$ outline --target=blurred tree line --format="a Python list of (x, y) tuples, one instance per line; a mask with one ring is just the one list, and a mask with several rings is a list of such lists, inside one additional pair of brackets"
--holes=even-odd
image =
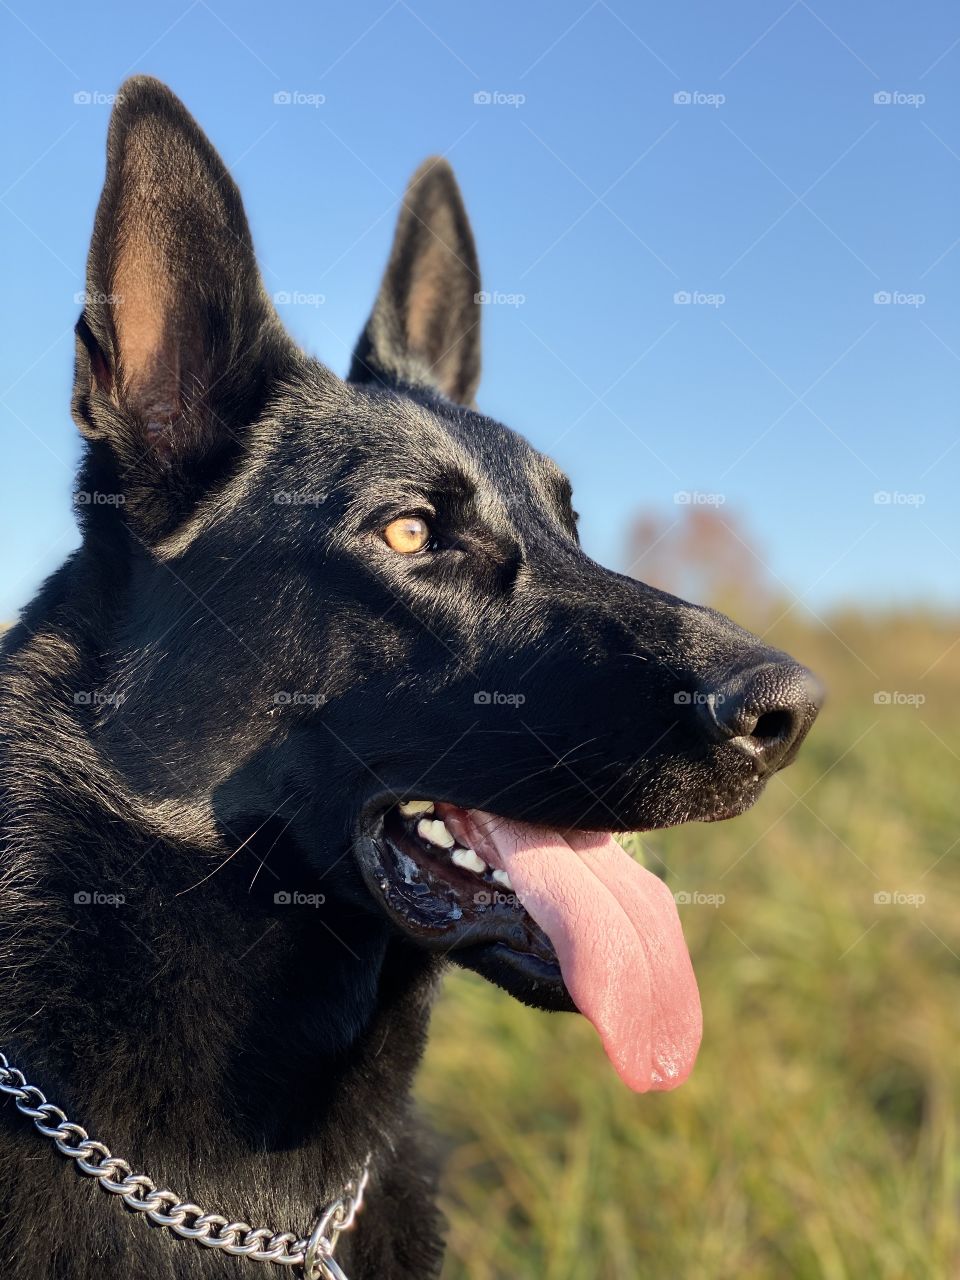
[(627, 547), (627, 574), (686, 600), (715, 607), (755, 627), (770, 619), (777, 604), (787, 592), (775, 583), (773, 574), (740, 518), (721, 505), (679, 505), (673, 514), (646, 512), (638, 516), (629, 528)]

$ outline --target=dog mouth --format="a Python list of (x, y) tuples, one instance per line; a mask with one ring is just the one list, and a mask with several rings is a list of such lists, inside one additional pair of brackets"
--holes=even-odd
[(699, 996), (673, 897), (662, 881), (638, 864), (608, 833), (553, 829), (429, 799), (409, 799), (396, 803), (371, 805), (362, 824), (357, 857), (369, 891), (396, 927), (420, 947), (447, 954), (536, 1008), (579, 1010), (593, 1023), (618, 1074), (633, 1090), (670, 1089), (681, 1083), (693, 1067), (702, 1031)]

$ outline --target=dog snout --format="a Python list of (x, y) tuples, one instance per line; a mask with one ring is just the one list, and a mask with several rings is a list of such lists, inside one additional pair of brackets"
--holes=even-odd
[(818, 713), (824, 697), (822, 686), (807, 668), (789, 659), (779, 659), (761, 662), (718, 679), (698, 702), (700, 718), (712, 739), (750, 756), (762, 772), (771, 773), (784, 767), (792, 761)]

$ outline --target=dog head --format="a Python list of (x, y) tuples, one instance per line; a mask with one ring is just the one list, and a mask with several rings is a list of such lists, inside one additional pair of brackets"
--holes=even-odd
[[(86, 305), (78, 327), (74, 415), (89, 444), (80, 489), (116, 499), (83, 504), (84, 555), (104, 561), (104, 610), (117, 654), (111, 710), (97, 721), (98, 736), (131, 787), (152, 798), (208, 808), (212, 826), (284, 819), (286, 837), (311, 875), (414, 945), (446, 952), (541, 1008), (579, 1007), (595, 1021), (622, 1075), (637, 1088), (671, 1086), (686, 1075), (699, 1039), (699, 1010), (670, 894), (615, 846), (607, 833), (731, 817), (752, 804), (773, 772), (791, 761), (816, 714), (820, 694), (809, 672), (720, 615), (599, 567), (581, 551), (568, 477), (515, 433), (472, 407), (480, 371), (480, 281), (473, 239), (453, 174), (442, 159), (425, 163), (408, 188), (385, 278), (345, 381), (300, 352), (284, 331), (260, 279), (239, 194), (221, 160), (180, 103), (155, 80), (125, 84), (111, 122), (106, 179), (90, 251)], [(129, 753), (128, 731), (146, 750)]]

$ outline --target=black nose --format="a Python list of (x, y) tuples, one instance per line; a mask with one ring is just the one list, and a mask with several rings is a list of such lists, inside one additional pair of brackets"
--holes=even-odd
[(699, 713), (715, 741), (723, 741), (753, 758), (764, 772), (772, 772), (790, 763), (816, 717), (823, 699), (822, 687), (810, 671), (798, 663), (786, 659), (778, 661), (766, 661), (726, 676), (698, 700)]

